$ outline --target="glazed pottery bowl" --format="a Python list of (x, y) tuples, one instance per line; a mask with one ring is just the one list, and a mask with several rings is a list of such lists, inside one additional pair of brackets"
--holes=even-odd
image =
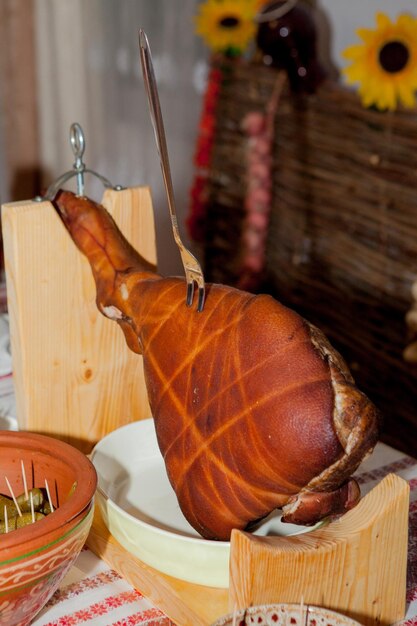
[[(35, 617), (58, 587), (62, 579), (78, 555), (85, 542), (92, 522), (93, 502), (97, 479), (94, 467), (87, 457), (75, 448), (59, 440), (36, 433), (0, 431), (0, 494), (10, 496), (9, 484), (16, 497), (25, 493), (24, 474), (29, 490), (35, 487), (45, 490), (47, 484), (54, 511), (42, 519), (21, 528), (0, 535), (0, 626), (25, 626)], [(0, 519), (5, 516), (0, 510)]]
[(274, 604), (254, 606), (242, 611), (222, 617), (214, 622), (211, 626), (244, 626), (248, 625), (267, 626), (360, 626), (360, 623), (340, 613), (325, 608), (306, 605), (281, 603), (283, 604)]

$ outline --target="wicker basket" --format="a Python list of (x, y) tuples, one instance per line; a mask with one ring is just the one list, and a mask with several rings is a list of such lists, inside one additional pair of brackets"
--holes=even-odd
[[(411, 287), (417, 276), (417, 111), (383, 113), (364, 109), (354, 94), (333, 83), (326, 83), (315, 95), (300, 97), (283, 94), (276, 114), (273, 159), (273, 197), (268, 236), (265, 281), (261, 288), (297, 310), (326, 333), (348, 362), (358, 385), (373, 399), (385, 417), (384, 440), (412, 454), (417, 451), (417, 368), (404, 361), (403, 352), (410, 339), (404, 316), (412, 304)], [(264, 110), (278, 76), (275, 70), (242, 61), (226, 68), (218, 106), (216, 134), (209, 183), (210, 197), (205, 246), (205, 271), (210, 280), (232, 284), (238, 283), (242, 250), (241, 239), (245, 216), (243, 201), (245, 194), (244, 134), (241, 129), (241, 120), (249, 110)]]

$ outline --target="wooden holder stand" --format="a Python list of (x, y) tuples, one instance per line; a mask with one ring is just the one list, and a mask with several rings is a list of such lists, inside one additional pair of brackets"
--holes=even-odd
[[(126, 423), (151, 416), (142, 371), (142, 359), (128, 349), (123, 336), (117, 325), (100, 314), (95, 303), (96, 291), (89, 263), (76, 248), (50, 201), (40, 202), (29, 201), (2, 205), (2, 222), (10, 331), (17, 405), (17, 417), (20, 428), (45, 433), (68, 441), (85, 452), (89, 452), (95, 443), (112, 430)], [(149, 190), (146, 186), (118, 191), (105, 190), (102, 201), (132, 244), (150, 262), (156, 265), (156, 251), (153, 209)]]
[[(143, 375), (141, 358), (129, 351), (119, 327), (99, 314), (95, 302), (95, 288), (88, 263), (75, 247), (50, 202), (22, 202), (2, 206), (2, 217), (9, 314), (19, 428), (42, 432), (67, 440), (87, 452), (105, 434), (124, 424), (150, 415)], [(404, 617), (406, 580), (409, 492), (407, 482), (391, 473), (364, 497), (357, 507), (339, 519), (311, 533), (285, 538), (259, 538), (237, 531), (232, 534), (230, 564), (230, 589), (216, 589), (189, 584), (164, 575), (145, 565), (124, 550), (107, 531), (98, 511), (87, 543), (94, 552), (152, 600), (180, 626), (206, 626), (226, 612), (254, 604), (274, 602), (301, 602), (326, 606), (346, 614), (365, 624), (390, 624)], [(150, 194), (146, 187), (119, 191), (105, 191), (103, 202), (132, 244), (149, 262), (156, 263), (154, 223)]]
[(330, 608), (352, 617), (366, 626), (381, 624), (386, 626), (404, 618), (405, 608), (408, 533), (409, 487), (407, 482), (391, 473), (362, 499), (358, 506), (339, 519), (318, 530), (306, 534), (290, 537), (263, 538), (233, 530), (231, 545), (229, 589), (212, 588), (188, 583), (157, 572), (126, 551), (110, 534), (97, 509), (87, 545), (116, 571), (155, 603), (179, 626), (208, 626), (219, 617), (238, 608), (274, 602), (300, 602)]
[(285, 538), (264, 538), (233, 531), (230, 567), (231, 576), (230, 589), (232, 601), (238, 608), (275, 601), (290, 602), (300, 602), (301, 596), (305, 603), (327, 607), (348, 615), (363, 624), (392, 624), (405, 616), (408, 535), (409, 487), (407, 482), (394, 474), (389, 474), (353, 509), (339, 519), (311, 533)]

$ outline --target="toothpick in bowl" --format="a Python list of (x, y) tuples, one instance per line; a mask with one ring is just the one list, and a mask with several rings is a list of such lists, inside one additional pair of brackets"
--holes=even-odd
[(22, 513), (14, 493), (9, 481), (7, 477), (5, 477), (5, 480), (8, 488), (13, 500), (15, 506), (19, 516), (21, 517), (22, 515)]

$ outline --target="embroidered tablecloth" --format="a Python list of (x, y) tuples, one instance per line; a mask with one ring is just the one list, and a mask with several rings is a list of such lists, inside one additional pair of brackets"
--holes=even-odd
[(115, 572), (93, 554), (88, 548), (84, 548), (80, 554), (75, 564), (64, 579), (59, 590), (55, 593), (46, 606), (32, 623), (32, 626), (146, 626), (167, 626), (173, 624), (168, 618), (138, 591), (134, 589)]

